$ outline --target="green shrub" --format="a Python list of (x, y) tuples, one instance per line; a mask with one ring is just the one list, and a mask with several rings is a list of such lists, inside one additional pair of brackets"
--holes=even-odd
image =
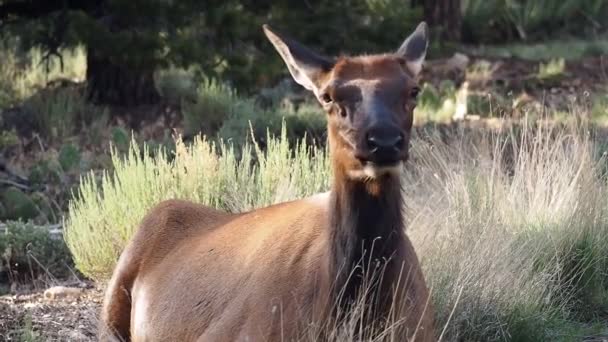
[(590, 108), (590, 117), (592, 121), (601, 124), (605, 124), (608, 119), (608, 92), (596, 95), (592, 97), (590, 103), (591, 101)]
[(304, 143), (296, 147), (294, 155), (287, 141), (286, 130), (278, 138), (268, 137), (266, 152), (248, 145), (244, 147), (239, 158), (232, 145), (221, 142), (217, 145), (198, 137), (190, 147), (177, 140), (175, 155), (170, 157), (165, 153), (158, 153), (152, 158), (144, 145), (142, 154), (139, 147), (134, 144), (125, 159), (121, 159), (115, 150), (113, 154), (114, 174), (104, 174), (100, 184), (93, 174), (83, 178), (77, 197), (71, 202), (66, 224), (65, 239), (74, 256), (78, 268), (86, 275), (98, 279), (108, 278), (118, 255), (144, 215), (153, 205), (165, 199), (176, 198), (187, 199), (235, 212), (241, 211), (307, 195), (326, 189), (328, 185), (328, 161), (324, 151), (311, 151)]
[(30, 197), (20, 189), (16, 187), (9, 187), (5, 188), (0, 188), (0, 220), (31, 219), (35, 218), (38, 214), (38, 209)]
[(63, 171), (66, 172), (78, 167), (80, 164), (81, 159), (81, 155), (79, 149), (74, 145), (69, 143), (62, 146), (59, 152), (58, 159), (59, 164), (60, 164)]
[(52, 237), (46, 226), (34, 226), (33, 224), (14, 221), (7, 222), (5, 232), (0, 232), (0, 278), (8, 277), (9, 282), (38, 281), (44, 281), (41, 285), (45, 285), (56, 278), (65, 277), (69, 274), (72, 261), (70, 253), (64, 241), (60, 238)]
[(113, 127), (111, 130), (111, 140), (114, 145), (119, 151), (124, 152), (128, 151), (128, 150), (130, 143), (129, 133), (124, 128), (120, 127)]
[(539, 63), (539, 69), (537, 77), (542, 80), (553, 79), (563, 75), (565, 71), (565, 61), (562, 57), (557, 59), (553, 59), (545, 63)]
[(194, 102), (184, 101), (183, 106), (184, 130), (187, 135), (192, 135), (202, 132), (208, 135), (215, 135), (220, 129), (225, 121), (237, 119), (246, 122), (246, 118), (250, 118), (257, 117), (256, 113), (260, 111), (252, 99), (244, 98), (239, 97), (233, 89), (226, 85), (212, 79), (206, 79), (199, 87), (197, 96)]
[(290, 135), (298, 139), (305, 136), (312, 138), (312, 142), (321, 143), (325, 142), (327, 123), (326, 114), (317, 103), (304, 103), (296, 108), (287, 108), (282, 111), (282, 116), (285, 120), (287, 127), (289, 127), (291, 133)]
[(22, 342), (36, 342), (41, 341), (41, 337), (39, 333), (35, 331), (32, 322), (32, 318), (30, 315), (26, 315), (24, 319), (24, 323), (20, 330), (19, 341)]
[(107, 109), (93, 105), (88, 103), (81, 89), (74, 87), (60, 87), (58, 88), (43, 89), (26, 100), (23, 105), (25, 114), (31, 117), (34, 124), (34, 129), (44, 137), (52, 141), (61, 141), (76, 134), (83, 128), (88, 126), (93, 127), (95, 122), (101, 118), (107, 116)]
[(56, 91), (42, 91), (29, 98), (25, 104), (26, 112), (34, 118), (36, 129), (37, 131), (50, 139), (56, 139), (60, 140), (74, 134), (79, 116), (85, 110), (86, 104), (84, 97), (71, 89), (60, 89)]
[(195, 102), (183, 101), (184, 131), (187, 136), (202, 133), (211, 137), (218, 137), (237, 146), (241, 146), (252, 139), (265, 149), (267, 134), (280, 135), (283, 119), (290, 129), (290, 139), (293, 144), (306, 136), (319, 140), (323, 140), (326, 123), (325, 115), (316, 103), (304, 103), (296, 107), (288, 101), (281, 101), (276, 93), (267, 106), (262, 106), (253, 99), (237, 95), (235, 90), (226, 85), (211, 79), (207, 79), (200, 85)]
[(447, 122), (451, 120), (456, 111), (456, 107), (459, 100), (456, 88), (453, 82), (447, 80), (441, 82), (436, 89), (431, 83), (425, 83), (422, 88), (414, 114), (415, 123), (424, 123), (429, 121), (440, 122)]
[(590, 40), (584, 37), (577, 39), (565, 39), (547, 40), (535, 43), (516, 43), (488, 45), (484, 45), (472, 48), (471, 54), (491, 57), (508, 58), (517, 58), (538, 61), (542, 61), (562, 58), (568, 60), (576, 60), (587, 56), (602, 55), (608, 54), (608, 42), (607, 38)]
[(193, 71), (173, 67), (158, 71), (155, 76), (155, 84), (161, 97), (170, 104), (179, 105), (184, 101), (195, 101), (197, 94), (197, 88), (192, 75)]
[(553, 36), (557, 33), (572, 33), (581, 37), (587, 37), (590, 31), (585, 29), (591, 27), (589, 20), (593, 20), (597, 29), (607, 29), (604, 19), (608, 13), (608, 3), (602, 0), (462, 0), (463, 29), (466, 39), (479, 42), (538, 39)]
[[(0, 151), (13, 147), (19, 144), (19, 138), (16, 133), (14, 129), (12, 130), (6, 130), (0, 131)], [(1, 121), (0, 124), (1, 126)]]

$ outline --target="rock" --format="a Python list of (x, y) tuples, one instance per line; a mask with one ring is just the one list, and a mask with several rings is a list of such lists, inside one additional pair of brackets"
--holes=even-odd
[(72, 341), (84, 341), (89, 340), (87, 336), (81, 332), (79, 331), (73, 331), (70, 333), (70, 337)]
[(62, 337), (69, 341), (87, 341), (91, 340), (85, 334), (80, 331), (76, 330), (73, 330), (69, 328), (65, 328), (67, 329), (63, 329), (59, 330), (57, 334)]
[(37, 303), (27, 303), (22, 306), (26, 309), (31, 309), (36, 307), (40, 305)]
[(82, 289), (62, 286), (55, 286), (48, 289), (44, 292), (44, 298), (48, 300), (53, 300), (70, 297), (71, 298), (79, 298), (83, 291)]
[(469, 57), (461, 53), (456, 52), (446, 63), (446, 66), (451, 70), (467, 71), (466, 70), (470, 61)]

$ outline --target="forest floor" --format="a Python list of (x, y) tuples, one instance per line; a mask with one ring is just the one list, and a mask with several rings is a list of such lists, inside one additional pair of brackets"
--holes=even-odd
[(88, 283), (85, 288), (79, 288), (78, 293), (52, 298), (43, 290), (0, 296), (0, 341), (95, 341), (98, 314), (100, 310), (103, 296), (103, 290)]

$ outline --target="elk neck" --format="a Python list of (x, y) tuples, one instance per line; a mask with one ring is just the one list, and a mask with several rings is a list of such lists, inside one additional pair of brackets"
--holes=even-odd
[(388, 284), (398, 271), (394, 266), (401, 267), (389, 262), (395, 258), (399, 259), (401, 252), (400, 248), (405, 238), (403, 215), (402, 209), (403, 205), (400, 177), (392, 175), (386, 175), (372, 180), (352, 179), (347, 176), (344, 168), (334, 158), (332, 162), (333, 174), (333, 183), (330, 195), (330, 221), (331, 227), (330, 238), (331, 270), (336, 282), (334, 286), (335, 291), (342, 291), (340, 296), (344, 299), (351, 300), (355, 298), (365, 275), (374, 272), (373, 268), (380, 264), (380, 269), (384, 268), (383, 282)]

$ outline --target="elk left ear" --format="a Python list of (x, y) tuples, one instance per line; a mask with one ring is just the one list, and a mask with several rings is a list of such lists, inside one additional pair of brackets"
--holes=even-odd
[(402, 44), (397, 53), (398, 56), (402, 57), (406, 60), (407, 66), (414, 76), (418, 75), (422, 69), (422, 65), (425, 59), (429, 41), (428, 27), (425, 22), (421, 22), (416, 29)]
[(318, 98), (322, 79), (332, 68), (334, 64), (332, 60), (317, 54), (303, 45), (272, 30), (268, 25), (264, 25), (263, 29), (267, 37), (273, 45), (284, 61), (288, 69), (295, 81), (307, 89), (312, 91)]

